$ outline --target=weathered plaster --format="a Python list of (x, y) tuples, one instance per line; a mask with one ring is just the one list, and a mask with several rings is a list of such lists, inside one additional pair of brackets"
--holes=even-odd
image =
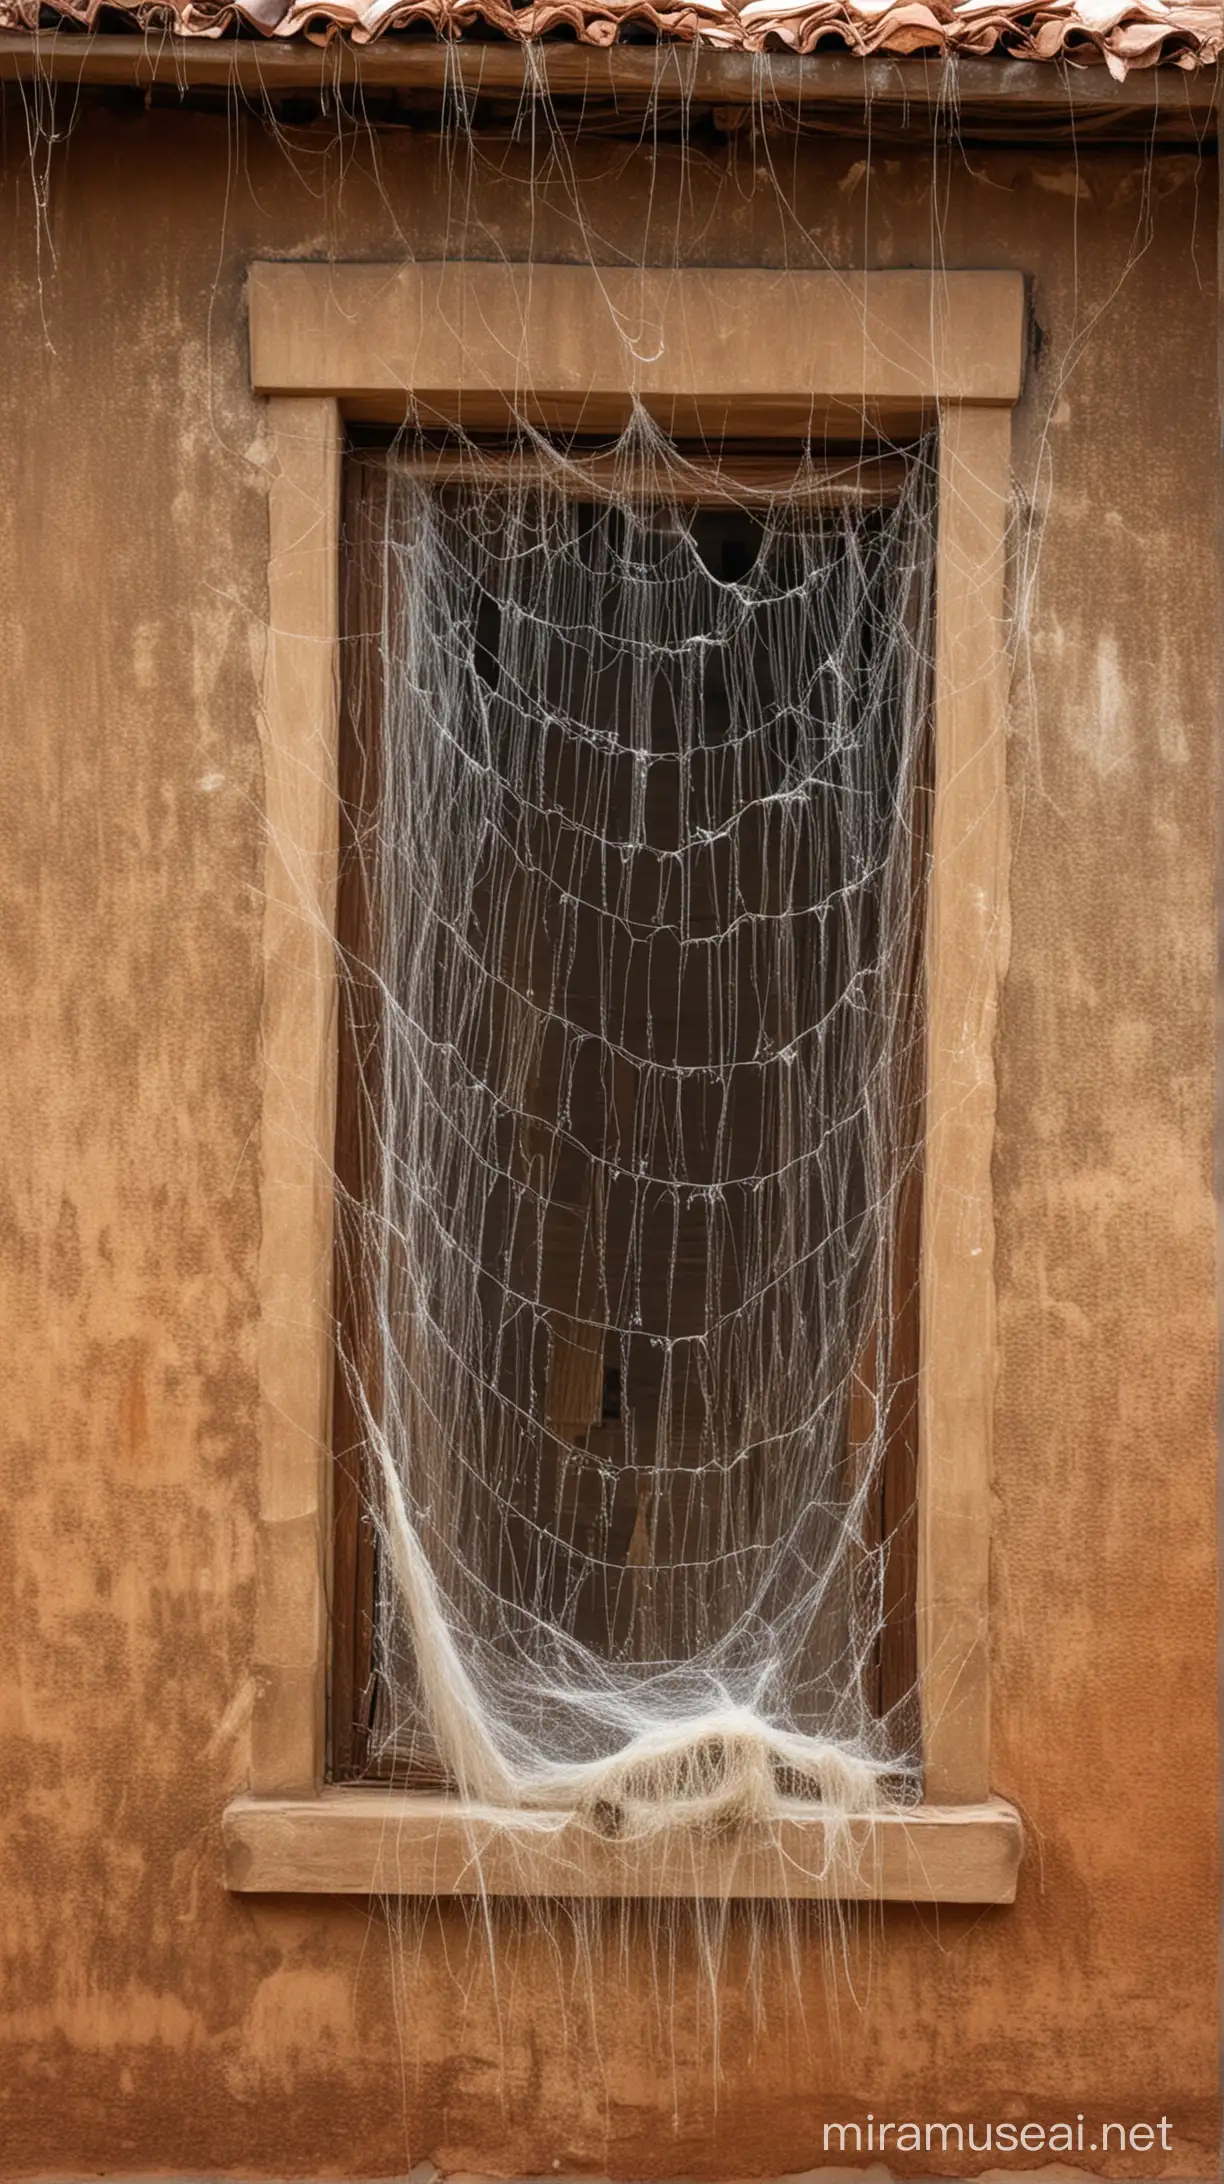
[[(15, 1663), (0, 1684), (5, 1800), (0, 2171), (402, 2176), (419, 2159), (483, 2174), (730, 2178), (811, 2169), (827, 2117), (1171, 2117), (1170, 2175), (1216, 2173), (1213, 1102), (1215, 676), (1215, 323), (1209, 178), (1184, 158), (1158, 158), (1144, 194), (1133, 151), (951, 157), (889, 152), (865, 179), (855, 144), (778, 156), (811, 242), (745, 139), (692, 170), (679, 216), (674, 164), (601, 143), (577, 155), (586, 225), (555, 189), (523, 190), (524, 149), (494, 145), (471, 193), (427, 136), (396, 132), (343, 150), (330, 127), (280, 147), (253, 123), (86, 110), (57, 160), (41, 251), (24, 147), (14, 148), (3, 233), (7, 368), (0, 385), (0, 788), (7, 885), (2, 1599)], [(709, 262), (1016, 265), (1031, 273), (1043, 345), (1018, 418), (1017, 507), (1040, 511), (1015, 570), (1023, 618), (1011, 733), (1012, 951), (1001, 1026), (998, 1166), (1000, 1329), (992, 1643), (995, 1786), (1023, 1807), (1033, 1848), (1016, 1907), (995, 1913), (891, 1911), (857, 1930), (834, 2011), (814, 1918), (798, 1958), (733, 1932), (716, 2026), (694, 1957), (633, 1913), (608, 1918), (577, 1980), (568, 1943), (498, 1917), (497, 1961), (459, 1908), (407, 1910), (395, 1941), (360, 1904), (232, 1900), (220, 1886), (219, 1812), (246, 1775), (253, 1653), (261, 773), (257, 718), (267, 535), (259, 403), (248, 391), (242, 281), (254, 256), (526, 251), (550, 256), (620, 250)]]

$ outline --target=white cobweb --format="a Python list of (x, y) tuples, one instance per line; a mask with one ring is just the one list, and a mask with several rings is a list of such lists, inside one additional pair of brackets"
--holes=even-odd
[(845, 1816), (914, 1790), (913, 1706), (882, 1703), (879, 1667), (891, 1544), (880, 1485), (904, 1362), (893, 1355), (920, 1077), (930, 494), (920, 451), (891, 499), (822, 493), (807, 461), (786, 488), (701, 507), (699, 472), (640, 416), (595, 472), (523, 429), (507, 462), (467, 451), (462, 483), (431, 483), (407, 450), (365, 462), (349, 541), (374, 613), (350, 681), (363, 761), (350, 848), (362, 909), (345, 957), (363, 1180), (339, 1206), (350, 1327), (343, 1370), (369, 1453), (378, 1548), (378, 1755), (486, 1805), (569, 1809), (620, 1835), (776, 1812), (798, 1797)]

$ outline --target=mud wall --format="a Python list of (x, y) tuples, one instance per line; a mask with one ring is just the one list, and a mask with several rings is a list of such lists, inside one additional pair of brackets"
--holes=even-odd
[[(1215, 1343), (1211, 1174), (1216, 621), (1214, 171), (1190, 155), (1116, 150), (947, 152), (835, 142), (675, 153), (594, 141), (573, 152), (574, 185), (527, 187), (528, 148), (498, 140), (456, 157), (427, 133), (301, 129), (143, 109), (83, 111), (53, 160), (43, 225), (22, 133), (9, 131), (2, 255), (7, 366), (0, 382), (0, 776), (8, 885), (3, 1194), (3, 1616), (13, 1638), (0, 1686), (4, 1923), (0, 2169), (5, 2175), (153, 2171), (361, 2177), (410, 2169), (726, 2179), (816, 2168), (829, 2118), (1025, 2118), (1170, 2119), (1170, 2150), (1079, 2158), (1107, 2171), (1207, 2177), (1216, 2166)], [(497, 1955), (457, 1906), (405, 1911), (395, 1932), (362, 1903), (229, 1898), (220, 1880), (219, 1813), (245, 1778), (252, 1663), (259, 1217), (261, 766), (256, 707), (266, 625), (266, 442), (247, 374), (244, 273), (255, 256), (392, 258), (412, 252), (755, 264), (1020, 266), (1031, 276), (1039, 341), (1016, 428), (1017, 505), (1034, 515), (1014, 572), (1021, 617), (1010, 730), (1013, 943), (1001, 1022), (998, 1176), (1000, 1323), (992, 1615), (995, 1787), (1023, 1807), (1031, 1846), (1016, 1907), (992, 1912), (894, 1908), (851, 1931), (833, 1984), (815, 1920), (796, 1953), (734, 1934), (715, 2012), (693, 1947), (632, 1914), (591, 1931), (586, 1952), (499, 1914)], [(968, 2152), (941, 2165), (973, 2174), (993, 2161)]]

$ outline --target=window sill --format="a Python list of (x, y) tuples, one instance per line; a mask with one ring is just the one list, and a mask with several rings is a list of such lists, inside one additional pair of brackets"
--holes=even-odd
[(650, 1844), (625, 1844), (593, 1835), (565, 1813), (513, 1814), (425, 1794), (352, 1786), (301, 1798), (243, 1796), (227, 1806), (223, 1827), (226, 1886), (235, 1892), (423, 1896), (670, 1898), (829, 1898), (847, 1900), (1000, 1904), (1014, 1901), (1023, 1839), (1018, 1813), (1001, 1799), (963, 1807), (921, 1807), (854, 1823), (852, 1847), (829, 1870), (825, 1822), (805, 1806), (791, 1806), (776, 1829), (755, 1828), (702, 1839), (677, 1832)]

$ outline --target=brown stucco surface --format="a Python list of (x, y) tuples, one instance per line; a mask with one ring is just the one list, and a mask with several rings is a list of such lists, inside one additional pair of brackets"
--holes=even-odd
[[(584, 226), (563, 193), (523, 189), (526, 149), (489, 145), (474, 178), (424, 134), (339, 139), (331, 124), (279, 144), (254, 121), (86, 110), (56, 156), (41, 231), (25, 144), (10, 130), (2, 248), (6, 368), (0, 383), (0, 773), (7, 876), (3, 1309), (3, 1931), (0, 2169), (5, 2175), (162, 2171), (280, 2176), (397, 2174), (428, 2158), (451, 2170), (720, 2179), (816, 2167), (826, 2118), (1170, 2118), (1173, 2149), (1103, 2164), (1141, 2176), (1216, 2173), (1216, 2003), (1212, 1085), (1216, 485), (1213, 170), (1189, 155), (946, 153), (840, 144), (774, 151), (798, 218), (747, 141), (692, 163), (682, 212), (674, 158), (604, 142), (575, 154)], [(247, 1773), (256, 1487), (261, 801), (257, 699), (265, 630), (266, 464), (259, 403), (247, 392), (243, 279), (255, 255), (394, 257), (407, 249), (740, 263), (1017, 265), (1030, 273), (1041, 341), (1017, 424), (1019, 642), (1010, 741), (1013, 942), (1001, 1022), (998, 1160), (1000, 1328), (992, 1630), (996, 1786), (1024, 1809), (1031, 1848), (1014, 1909), (886, 1912), (849, 1937), (847, 1977), (830, 1978), (815, 1921), (792, 1958), (765, 1933), (756, 1954), (733, 1932), (715, 2020), (689, 1943), (609, 1918), (576, 1968), (572, 1943), (495, 1914), (496, 1951), (457, 1907), (404, 1912), (396, 1935), (360, 1903), (230, 1899), (221, 1885), (219, 1814)]]

